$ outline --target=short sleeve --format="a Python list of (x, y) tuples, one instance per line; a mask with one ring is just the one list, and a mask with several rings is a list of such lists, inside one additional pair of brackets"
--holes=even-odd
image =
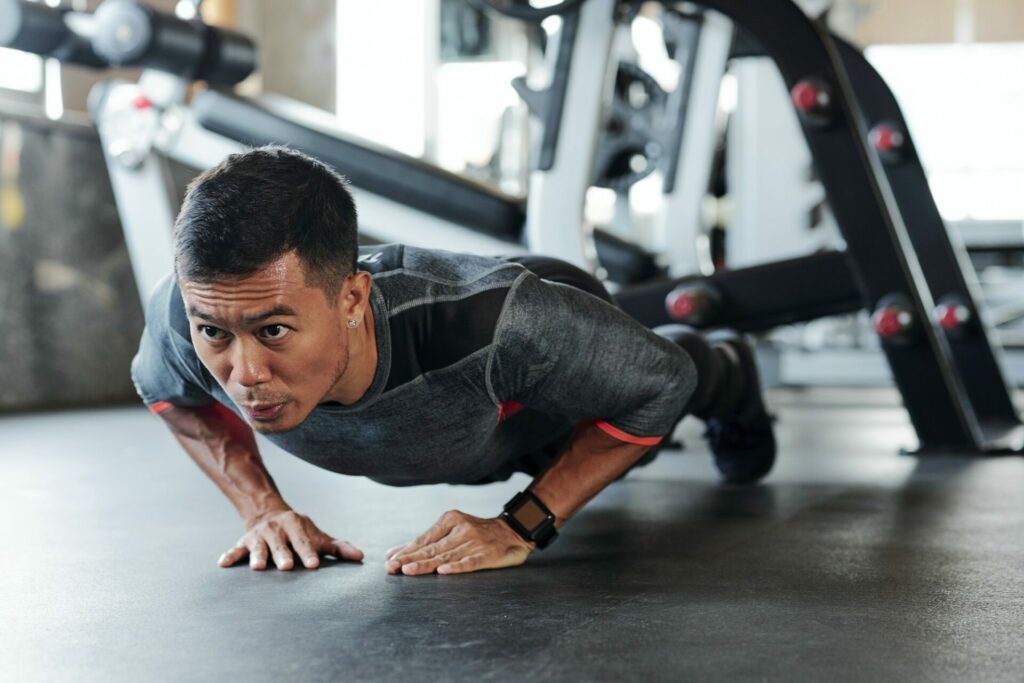
[[(199, 361), (189, 340), (182, 336), (188, 332), (180, 295), (172, 276), (168, 276), (154, 290), (146, 310), (146, 325), (141, 338), (139, 348), (131, 366), (131, 376), (137, 392), (143, 402), (155, 412), (160, 412), (168, 406), (197, 407), (214, 403), (214, 399), (206, 388)], [(173, 310), (174, 305), (183, 310)]]
[(511, 401), (536, 410), (563, 415), (578, 420), (593, 419), (599, 428), (622, 441), (647, 445), (656, 445), (680, 418), (697, 382), (695, 365), (683, 348), (656, 334), (614, 306), (586, 292), (566, 285), (545, 281), (528, 272), (523, 274), (511, 289), (498, 323), (488, 369), (489, 389), (497, 406)]

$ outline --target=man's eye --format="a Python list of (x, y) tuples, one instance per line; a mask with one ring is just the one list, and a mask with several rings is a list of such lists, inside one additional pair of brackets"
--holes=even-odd
[(224, 331), (215, 327), (203, 325), (199, 327), (200, 334), (207, 340), (212, 341), (221, 341), (224, 337)]
[(270, 340), (279, 340), (284, 338), (290, 331), (287, 326), (276, 324), (278, 325), (268, 325), (261, 329), (264, 337)]

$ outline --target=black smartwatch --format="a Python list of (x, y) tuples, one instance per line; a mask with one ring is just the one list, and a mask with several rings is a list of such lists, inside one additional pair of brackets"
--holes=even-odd
[(507, 503), (501, 516), (509, 526), (525, 539), (536, 544), (537, 548), (542, 549), (551, 544), (557, 538), (558, 533), (554, 525), (556, 517), (532, 491), (527, 490), (519, 493)]

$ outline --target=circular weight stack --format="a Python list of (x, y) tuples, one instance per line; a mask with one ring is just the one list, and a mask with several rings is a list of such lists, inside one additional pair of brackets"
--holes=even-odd
[(539, 5), (532, 4), (527, 0), (470, 0), (475, 4), (484, 9), (492, 10), (506, 16), (532, 23), (539, 23), (550, 16), (561, 15), (578, 7), (584, 0), (563, 0), (551, 4)]
[(650, 175), (662, 161), (664, 148), (657, 136), (657, 122), (663, 114), (668, 95), (655, 79), (637, 65), (622, 61), (618, 66), (615, 82), (614, 94), (604, 132), (595, 155), (595, 185), (623, 192), (640, 180)]

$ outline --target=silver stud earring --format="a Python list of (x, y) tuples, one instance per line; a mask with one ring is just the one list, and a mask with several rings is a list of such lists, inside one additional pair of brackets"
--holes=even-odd
[(349, 319), (348, 322), (348, 326), (349, 328), (353, 328), (357, 327), (358, 323), (359, 322), (355, 319)]

